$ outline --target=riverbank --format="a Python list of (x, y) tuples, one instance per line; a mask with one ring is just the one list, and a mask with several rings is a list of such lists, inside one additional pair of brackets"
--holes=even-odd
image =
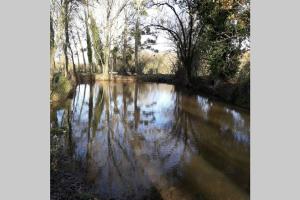
[(190, 94), (204, 94), (211, 97), (218, 99), (227, 103), (235, 105), (250, 110), (250, 86), (241, 83), (225, 82), (221, 82), (215, 86), (213, 80), (207, 77), (199, 77), (194, 80), (190, 87), (186, 87), (182, 85), (180, 81), (176, 79), (175, 75), (154, 74), (156, 75), (139, 75), (138, 78), (139, 81), (173, 84), (179, 89)]
[(82, 166), (75, 162), (72, 158), (72, 156), (68, 155), (67, 150), (64, 148), (63, 141), (64, 136), (69, 134), (69, 130), (65, 128), (51, 128), (50, 140), (51, 144), (50, 153), (50, 170), (51, 176), (50, 180), (51, 188), (50, 186), (51, 194), (51, 200), (73, 199), (84, 200), (99, 200), (90, 188), (89, 185), (85, 182), (84, 177), (82, 171), (85, 170), (79, 167)]
[(52, 76), (54, 77), (50, 77), (50, 101), (53, 102), (61, 102), (63, 101), (72, 95), (73, 92), (76, 85), (76, 80), (70, 76), (69, 77), (65, 77), (62, 73), (57, 73)]
[[(127, 76), (115, 75), (110, 75), (109, 79), (113, 81), (138, 81), (160, 83), (164, 83), (171, 84), (175, 85), (178, 89), (183, 91), (189, 94), (204, 94), (208, 96), (242, 108), (249, 110), (250, 108), (250, 87), (249, 83), (229, 82), (220, 82), (216, 85), (213, 80), (207, 77), (197, 77), (189, 87), (183, 86), (180, 81), (176, 79), (175, 75), (169, 74), (148, 74), (146, 75), (136, 75)], [(67, 97), (72, 91), (72, 85), (74, 85), (74, 81), (68, 81), (63, 78), (60, 78), (60, 82), (56, 88), (60, 89), (54, 89), (54, 95), (51, 95), (51, 99), (54, 101), (58, 101)], [(78, 75), (78, 81), (82, 83), (89, 83), (97, 81), (106, 81), (101, 74), (96, 74), (82, 73)], [(58, 90), (58, 92), (55, 91)]]

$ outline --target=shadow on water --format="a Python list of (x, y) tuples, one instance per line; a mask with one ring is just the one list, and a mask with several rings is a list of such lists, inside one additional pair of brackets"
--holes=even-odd
[(92, 85), (86, 84), (78, 85), (72, 100), (64, 105), (52, 107), (51, 116), (51, 126), (56, 127), (66, 126), (70, 129), (65, 145), (70, 155), (82, 165), (84, 169), (83, 173), (91, 187), (101, 199), (181, 199), (225, 199), (238, 200), (249, 199), (250, 187), (250, 124), (249, 113), (208, 99), (202, 96), (189, 96), (174, 90), (174, 86), (165, 84), (117, 82), (113, 83), (103, 82)]

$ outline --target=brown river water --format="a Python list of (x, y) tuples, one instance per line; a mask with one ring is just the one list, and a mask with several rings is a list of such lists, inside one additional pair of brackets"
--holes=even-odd
[(126, 200), (154, 199), (177, 200), (191, 199), (222, 200), (239, 200), (250, 199), (250, 119), (249, 112), (208, 98), (200, 95), (187, 95), (180, 91), (176, 91), (174, 86), (166, 84), (125, 82), (110, 83), (106, 82), (92, 84), (79, 84), (72, 98), (67, 100), (61, 105), (51, 107), (51, 127), (69, 126), (71, 131), (64, 141), (65, 148), (71, 150), (71, 156), (84, 166), (84, 177), (100, 199)]

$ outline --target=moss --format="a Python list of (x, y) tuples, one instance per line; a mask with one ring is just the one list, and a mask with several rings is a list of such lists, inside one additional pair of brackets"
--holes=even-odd
[(58, 73), (54, 75), (51, 83), (51, 100), (54, 101), (62, 101), (66, 99), (69, 95), (72, 90), (73, 90), (73, 86), (72, 81), (63, 76), (61, 73)]

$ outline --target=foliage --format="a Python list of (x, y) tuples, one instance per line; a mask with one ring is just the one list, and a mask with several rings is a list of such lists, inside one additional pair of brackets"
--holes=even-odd
[(60, 101), (66, 99), (73, 87), (72, 83), (69, 79), (65, 77), (60, 73), (57, 73), (53, 75), (53, 78), (51, 84), (51, 99), (54, 101)]
[(91, 13), (90, 15), (90, 21), (91, 19), (90, 27), (92, 35), (92, 39), (95, 55), (95, 57), (97, 61), (99, 66), (102, 66), (102, 62), (104, 58), (103, 49), (103, 45), (100, 38), (100, 32), (95, 19), (93, 15)]
[(87, 26), (86, 28), (86, 32), (87, 48), (87, 53), (89, 64), (90, 65), (92, 65), (93, 56), (91, 44), (91, 39), (90, 34)]
[[(238, 69), (241, 65), (240, 59), (244, 52), (249, 51), (250, 33), (250, 0), (244, 0), (117, 0), (91, 1), (69, 0), (51, 0), (50, 37), (50, 47), (55, 47), (53, 53), (61, 51), (65, 57), (65, 62), (68, 62), (68, 57), (76, 41), (69, 41), (67, 33), (77, 32), (77, 35), (83, 35), (81, 49), (85, 49), (91, 66), (94, 59), (101, 68), (106, 75), (110, 71), (115, 70), (125, 74), (129, 71), (133, 73), (173, 73), (180, 79), (180, 84), (191, 86), (197, 83), (197, 77), (210, 75), (211, 79), (220, 81), (235, 80), (251, 80), (247, 73)], [(168, 62), (155, 48), (160, 31), (167, 33), (176, 53), (177, 61)], [(148, 57), (142, 54), (152, 51), (156, 57)], [(79, 59), (79, 54), (77, 53), (78, 60), (84, 60), (84, 50), (81, 51), (83, 59)], [(102, 14), (96, 15), (96, 9), (100, 9)], [(247, 78), (240, 78), (244, 73)], [(153, 15), (157, 11), (157, 16)], [(61, 61), (56, 63), (64, 63)]]
[[(206, 39), (211, 48), (207, 52), (208, 65), (210, 66), (210, 74), (212, 78), (217, 79), (227, 80), (233, 78), (238, 71), (238, 66), (240, 65), (239, 58), (243, 52), (243, 45), (249, 37), (250, 26), (249, 25), (249, 10), (246, 4), (243, 6), (235, 1), (218, 1), (215, 3), (209, 2), (208, 5), (209, 10), (209, 14), (207, 18), (206, 25), (207, 32), (206, 33)], [(243, 2), (247, 4), (247, 1)]]
[(225, 80), (230, 79), (234, 77), (238, 69), (239, 60), (238, 57), (239, 55), (235, 49), (231, 49), (229, 45), (224, 42), (223, 42), (213, 46), (213, 47), (208, 58), (209, 59), (210, 71), (210, 75), (215, 79), (220, 79)]

